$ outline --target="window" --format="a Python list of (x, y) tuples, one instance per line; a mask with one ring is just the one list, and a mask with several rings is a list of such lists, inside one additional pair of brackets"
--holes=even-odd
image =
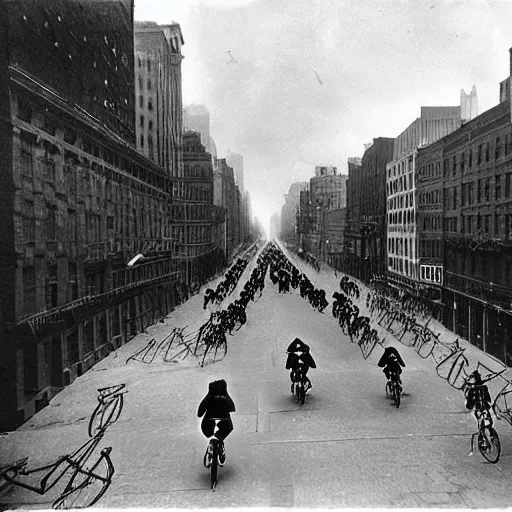
[(482, 195), (481, 193), (483, 188), (482, 185), (482, 181), (484, 180), (479, 179), (477, 183), (477, 201), (478, 205), (480, 203), (482, 199)]
[(66, 241), (77, 241), (77, 233), (76, 212), (73, 210), (68, 210), (66, 229)]
[(460, 165), (461, 173), (464, 173), (465, 157), (465, 153), (463, 152), (462, 151), (460, 161)]
[(453, 175), (456, 174), (456, 156), (453, 156), (452, 161), (452, 173)]
[(489, 202), (490, 200), (490, 178), (488, 178), (484, 180), (484, 201)]
[(499, 159), (501, 155), (501, 146), (500, 137), (497, 137), (496, 140), (495, 155), (495, 159)]
[(148, 129), (151, 131), (153, 128), (153, 122), (151, 119), (148, 123)]
[(139, 107), (142, 108), (143, 108), (144, 103), (143, 96), (144, 95), (139, 95)]
[(507, 156), (509, 151), (508, 145), (509, 143), (509, 135), (505, 135), (504, 146), (504, 152), (505, 156)]
[(152, 98), (149, 98), (148, 101), (148, 107), (147, 107), (150, 112), (151, 110), (152, 112), (153, 108)]
[(140, 127), (144, 127), (144, 116), (142, 115), (140, 115)]
[(149, 73), (151, 70), (151, 61), (149, 58), (147, 62), (147, 67)]
[(482, 147), (481, 143), (478, 147), (477, 158), (477, 165), (479, 165), (481, 163), (482, 159)]
[(473, 151), (471, 148), (469, 151), (469, 156), (468, 167), (470, 168), (472, 167), (472, 163)]
[(151, 81), (149, 78), (147, 81), (147, 89), (150, 90), (151, 90), (151, 84), (152, 86)]
[(488, 141), (485, 146), (485, 160), (488, 161), (489, 161), (490, 155), (490, 144)]
[(47, 206), (46, 225), (46, 241), (56, 241), (56, 211), (53, 207)]
[(24, 267), (23, 272), (23, 315), (28, 316), (36, 313), (36, 290), (35, 267), (33, 266), (29, 267)]
[(32, 201), (25, 200), (24, 208), (23, 227), (23, 243), (35, 243), (35, 217), (34, 202)]
[(139, 88), (142, 89), (143, 87), (143, 80), (141, 75), (139, 75), (138, 80), (139, 78), (138, 82), (139, 80)]
[(501, 175), (497, 175), (499, 176), (496, 176), (495, 193), (495, 200), (500, 200), (501, 198)]
[(142, 134), (140, 137), (140, 144), (141, 148), (144, 148), (144, 137)]

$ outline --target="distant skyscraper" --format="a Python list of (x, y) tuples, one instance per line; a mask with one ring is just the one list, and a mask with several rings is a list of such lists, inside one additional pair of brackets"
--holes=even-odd
[(233, 168), (236, 182), (239, 187), (243, 192), (244, 188), (243, 157), (242, 155), (235, 153), (230, 152), (228, 149), (226, 159), (227, 163)]
[(210, 115), (208, 109), (203, 105), (193, 105), (185, 106), (183, 113), (183, 120), (184, 130), (189, 130), (199, 132), (201, 135), (201, 142), (209, 153), (210, 139)]

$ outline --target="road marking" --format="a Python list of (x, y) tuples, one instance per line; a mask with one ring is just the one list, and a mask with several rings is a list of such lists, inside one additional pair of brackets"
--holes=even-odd
[(455, 433), (453, 434), (406, 434), (398, 436), (368, 436), (344, 438), (324, 439), (285, 440), (271, 441), (266, 441), (251, 443), (251, 445), (281, 444), (319, 443), (323, 443), (342, 442), (351, 441), (374, 440), (401, 439), (408, 438), (408, 439), (415, 438), (449, 437), (466, 437), (472, 434), (470, 433)]

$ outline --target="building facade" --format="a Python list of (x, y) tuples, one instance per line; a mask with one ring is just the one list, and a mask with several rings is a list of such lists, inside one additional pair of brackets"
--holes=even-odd
[(380, 137), (367, 144), (360, 165), (356, 162), (349, 163), (349, 177), (347, 183), (347, 220), (345, 236), (345, 244), (347, 249), (345, 253), (344, 266), (345, 271), (366, 282), (370, 280), (373, 275), (385, 275), (387, 259), (386, 234), (386, 166), (393, 156), (394, 139)]
[(299, 206), (300, 192), (308, 188), (308, 182), (296, 182), (291, 185), (287, 195), (285, 195), (285, 202), (281, 209), (281, 214), (280, 239), (287, 244), (295, 245), (296, 241), (296, 232), (297, 234), (296, 224), (297, 210)]
[(181, 266), (186, 269), (187, 285), (192, 286), (204, 283), (208, 278), (220, 270), (225, 262), (222, 246), (217, 244), (214, 235), (215, 224), (222, 223), (223, 216), (214, 210), (214, 181), (211, 155), (207, 153), (201, 142), (200, 133), (187, 131), (183, 137), (183, 177), (173, 179), (172, 237), (176, 242), (176, 252), (175, 257), (179, 259)]
[[(1, 213), (2, 253), (0, 303), (3, 350), (0, 366), (2, 377), (0, 422), (2, 430), (16, 427), (44, 406), (60, 390), (110, 352), (172, 310), (182, 297), (185, 269), (173, 256), (175, 248), (171, 230), (172, 183), (170, 174), (135, 150), (135, 127), (133, 47), (133, 2), (89, 2), (81, 6), (69, 0), (51, 2), (19, 0), (0, 3), (0, 93), (6, 101), (1, 102), (0, 141), (2, 189)], [(145, 258), (129, 269), (127, 262), (141, 252)], [(75, 96), (83, 88), (85, 97)], [(82, 85), (73, 87), (77, 79)], [(111, 72), (117, 66), (118, 74)]]
[(184, 41), (179, 24), (159, 25), (154, 22), (135, 22), (135, 72), (136, 140), (139, 151), (168, 171), (172, 176), (181, 177), (183, 172), (181, 159), (183, 122), (181, 64), (183, 57), (181, 51)]
[(420, 273), (418, 255), (417, 219), (416, 176), (416, 160), (418, 152), (418, 148), (432, 143), (462, 126), (461, 109), (460, 105), (455, 107), (421, 107), (421, 116), (417, 119), (395, 139), (392, 161), (386, 165), (387, 177), (386, 188), (387, 202), (387, 250), (388, 254), (387, 273), (390, 282), (416, 290), (418, 285)]
[(245, 189), (244, 186), (244, 170), (243, 157), (241, 154), (233, 153), (228, 150), (226, 156), (226, 161), (229, 166), (233, 168), (235, 178), (235, 182), (238, 186), (241, 192), (243, 193)]

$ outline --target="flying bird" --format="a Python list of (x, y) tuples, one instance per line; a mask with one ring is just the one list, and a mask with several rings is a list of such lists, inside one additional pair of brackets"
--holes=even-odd
[(136, 262), (141, 260), (144, 259), (144, 255), (139, 253), (127, 263), (127, 267), (131, 268)]
[(318, 81), (321, 84), (319, 85), (323, 85), (323, 83), (318, 74), (315, 70), (313, 70), (316, 76)]
[(238, 63), (238, 61), (232, 56), (231, 51), (227, 51), (227, 52), (230, 56), (231, 60), (226, 63), (228, 64), (233, 62)]

